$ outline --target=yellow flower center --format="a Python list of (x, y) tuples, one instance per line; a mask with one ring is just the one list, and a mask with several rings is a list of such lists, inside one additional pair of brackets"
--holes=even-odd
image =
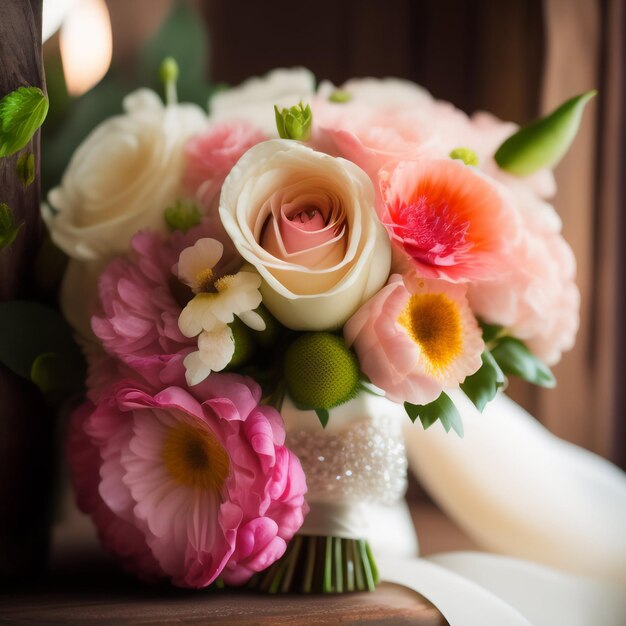
[(457, 305), (448, 295), (441, 293), (412, 294), (398, 319), (398, 323), (404, 327), (413, 341), (420, 347), (422, 353), (426, 359), (431, 373), (437, 375), (446, 370), (462, 352), (463, 344), (462, 319)]
[(225, 275), (220, 278), (214, 282), (215, 289), (219, 292), (227, 291), (232, 285), (233, 281), (236, 277), (233, 275)]
[(171, 477), (182, 485), (212, 490), (216, 492), (220, 491), (229, 473), (229, 461), (227, 453), (213, 434), (185, 423), (181, 423), (169, 429), (165, 441), (162, 453), (164, 464)]
[(196, 282), (200, 291), (208, 291), (212, 289), (213, 285), (213, 276), (214, 274), (212, 269), (208, 268), (199, 271), (196, 277)]

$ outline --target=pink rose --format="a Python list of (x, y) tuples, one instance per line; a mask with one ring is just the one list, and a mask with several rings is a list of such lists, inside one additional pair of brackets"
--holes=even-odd
[(185, 163), (184, 186), (187, 192), (195, 197), (205, 210), (216, 209), (221, 187), (227, 175), (238, 160), (250, 148), (268, 138), (255, 126), (245, 121), (226, 121), (214, 124), (208, 131), (189, 140), (184, 148)]
[(180, 387), (170, 387), (154, 394), (129, 381), (119, 382), (97, 406), (86, 404), (73, 415), (68, 455), (79, 506), (93, 517), (105, 547), (123, 561), (127, 568), (144, 578), (167, 577), (177, 586), (200, 588), (209, 585), (219, 576), (229, 584), (241, 584), (282, 556), (288, 542), (301, 525), (306, 512), (304, 475), (297, 459), (284, 446), (285, 432), (280, 416), (274, 408), (259, 406), (260, 388), (252, 380), (236, 375), (213, 375), (194, 389), (194, 395)]

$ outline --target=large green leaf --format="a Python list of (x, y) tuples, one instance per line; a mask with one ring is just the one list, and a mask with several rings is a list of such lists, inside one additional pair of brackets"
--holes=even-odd
[(55, 362), (62, 368), (67, 388), (80, 386), (84, 379), (84, 361), (81, 353), (73, 338), (73, 332), (61, 315), (53, 309), (35, 302), (24, 301), (0, 302), (0, 361), (15, 373), (27, 379), (31, 379), (33, 373), (40, 383), (45, 376), (48, 382), (52, 377), (43, 371), (42, 364), (48, 369), (53, 359), (47, 355), (54, 355)]
[(485, 351), (482, 355), (482, 360), (483, 364), (479, 370), (471, 376), (467, 377), (464, 382), (460, 385), (462, 390), (481, 413), (487, 404), (494, 398), (498, 390), (505, 384), (505, 378), (504, 374), (489, 351)]
[(464, 431), (461, 418), (452, 400), (443, 391), (440, 396), (434, 401), (425, 405), (417, 405), (407, 402), (404, 403), (404, 407), (410, 419), (414, 422), (419, 418), (424, 428), (427, 429), (439, 419), (447, 433), (452, 429), (461, 437), (463, 437)]
[(49, 105), (48, 99), (41, 89), (34, 87), (21, 87), (6, 95), (0, 102), (0, 157), (7, 157), (17, 152), (27, 144), (46, 118)]
[(544, 387), (551, 388), (556, 385), (556, 380), (549, 367), (535, 356), (522, 341), (512, 337), (502, 337), (491, 351), (493, 357), (503, 372), (508, 375), (515, 375), (527, 381)]
[(550, 114), (522, 128), (503, 143), (496, 152), (494, 157), (500, 168), (516, 175), (527, 176), (542, 168), (550, 168), (555, 166), (562, 158), (569, 148), (577, 133), (584, 108), (588, 101), (596, 95), (597, 91), (593, 90), (570, 99)]

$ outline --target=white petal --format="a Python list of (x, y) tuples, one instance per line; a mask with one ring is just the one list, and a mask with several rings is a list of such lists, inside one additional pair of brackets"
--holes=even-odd
[(187, 337), (193, 337), (198, 335), (203, 330), (201, 322), (202, 318), (201, 312), (196, 305), (193, 304), (195, 300), (195, 298), (185, 306), (178, 319), (178, 325), (182, 334)]
[(198, 384), (208, 377), (212, 370), (201, 360), (199, 350), (186, 356), (183, 363), (186, 369), (186, 381), (189, 386), (192, 386)]
[(220, 371), (224, 369), (231, 360), (234, 353), (235, 346), (232, 331), (228, 326), (224, 325), (223, 327), (212, 332), (202, 332), (199, 337), (198, 343), (199, 351), (199, 357), (204, 365), (211, 368), (212, 371)]
[(248, 311), (239, 314), (238, 317), (249, 327), (254, 330), (258, 331), (262, 331), (266, 329), (266, 325), (264, 320), (259, 314), (254, 311)]
[(194, 245), (183, 250), (179, 257), (177, 268), (177, 273), (180, 279), (192, 288), (198, 287), (197, 280), (197, 276), (202, 270), (214, 268), (223, 255), (223, 245), (217, 240), (210, 238), (200, 238)]

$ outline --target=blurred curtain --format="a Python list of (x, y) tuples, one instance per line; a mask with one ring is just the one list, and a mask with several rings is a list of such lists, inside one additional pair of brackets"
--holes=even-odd
[(516, 381), (509, 393), (558, 435), (621, 462), (626, 462), (626, 369), (620, 355), (626, 351), (624, 296), (624, 215), (624, 13), (623, 0), (367, 0), (318, 0), (299, 13), (290, 0), (275, 0), (271, 3), (250, 3), (239, 0), (204, 0), (201, 5), (209, 32), (213, 80), (235, 84), (252, 74), (260, 74), (278, 66), (306, 65), (319, 77), (339, 83), (353, 76), (397, 76), (414, 80), (429, 89), (436, 97), (449, 100), (469, 113), (486, 108), (502, 118), (524, 123), (543, 112), (547, 112), (572, 95), (597, 87), (601, 95), (590, 104), (573, 148), (556, 170), (560, 190), (555, 203), (564, 223), (564, 232), (578, 259), (578, 281), (582, 295), (581, 328), (577, 345), (554, 370), (560, 383), (556, 390), (544, 391)]

